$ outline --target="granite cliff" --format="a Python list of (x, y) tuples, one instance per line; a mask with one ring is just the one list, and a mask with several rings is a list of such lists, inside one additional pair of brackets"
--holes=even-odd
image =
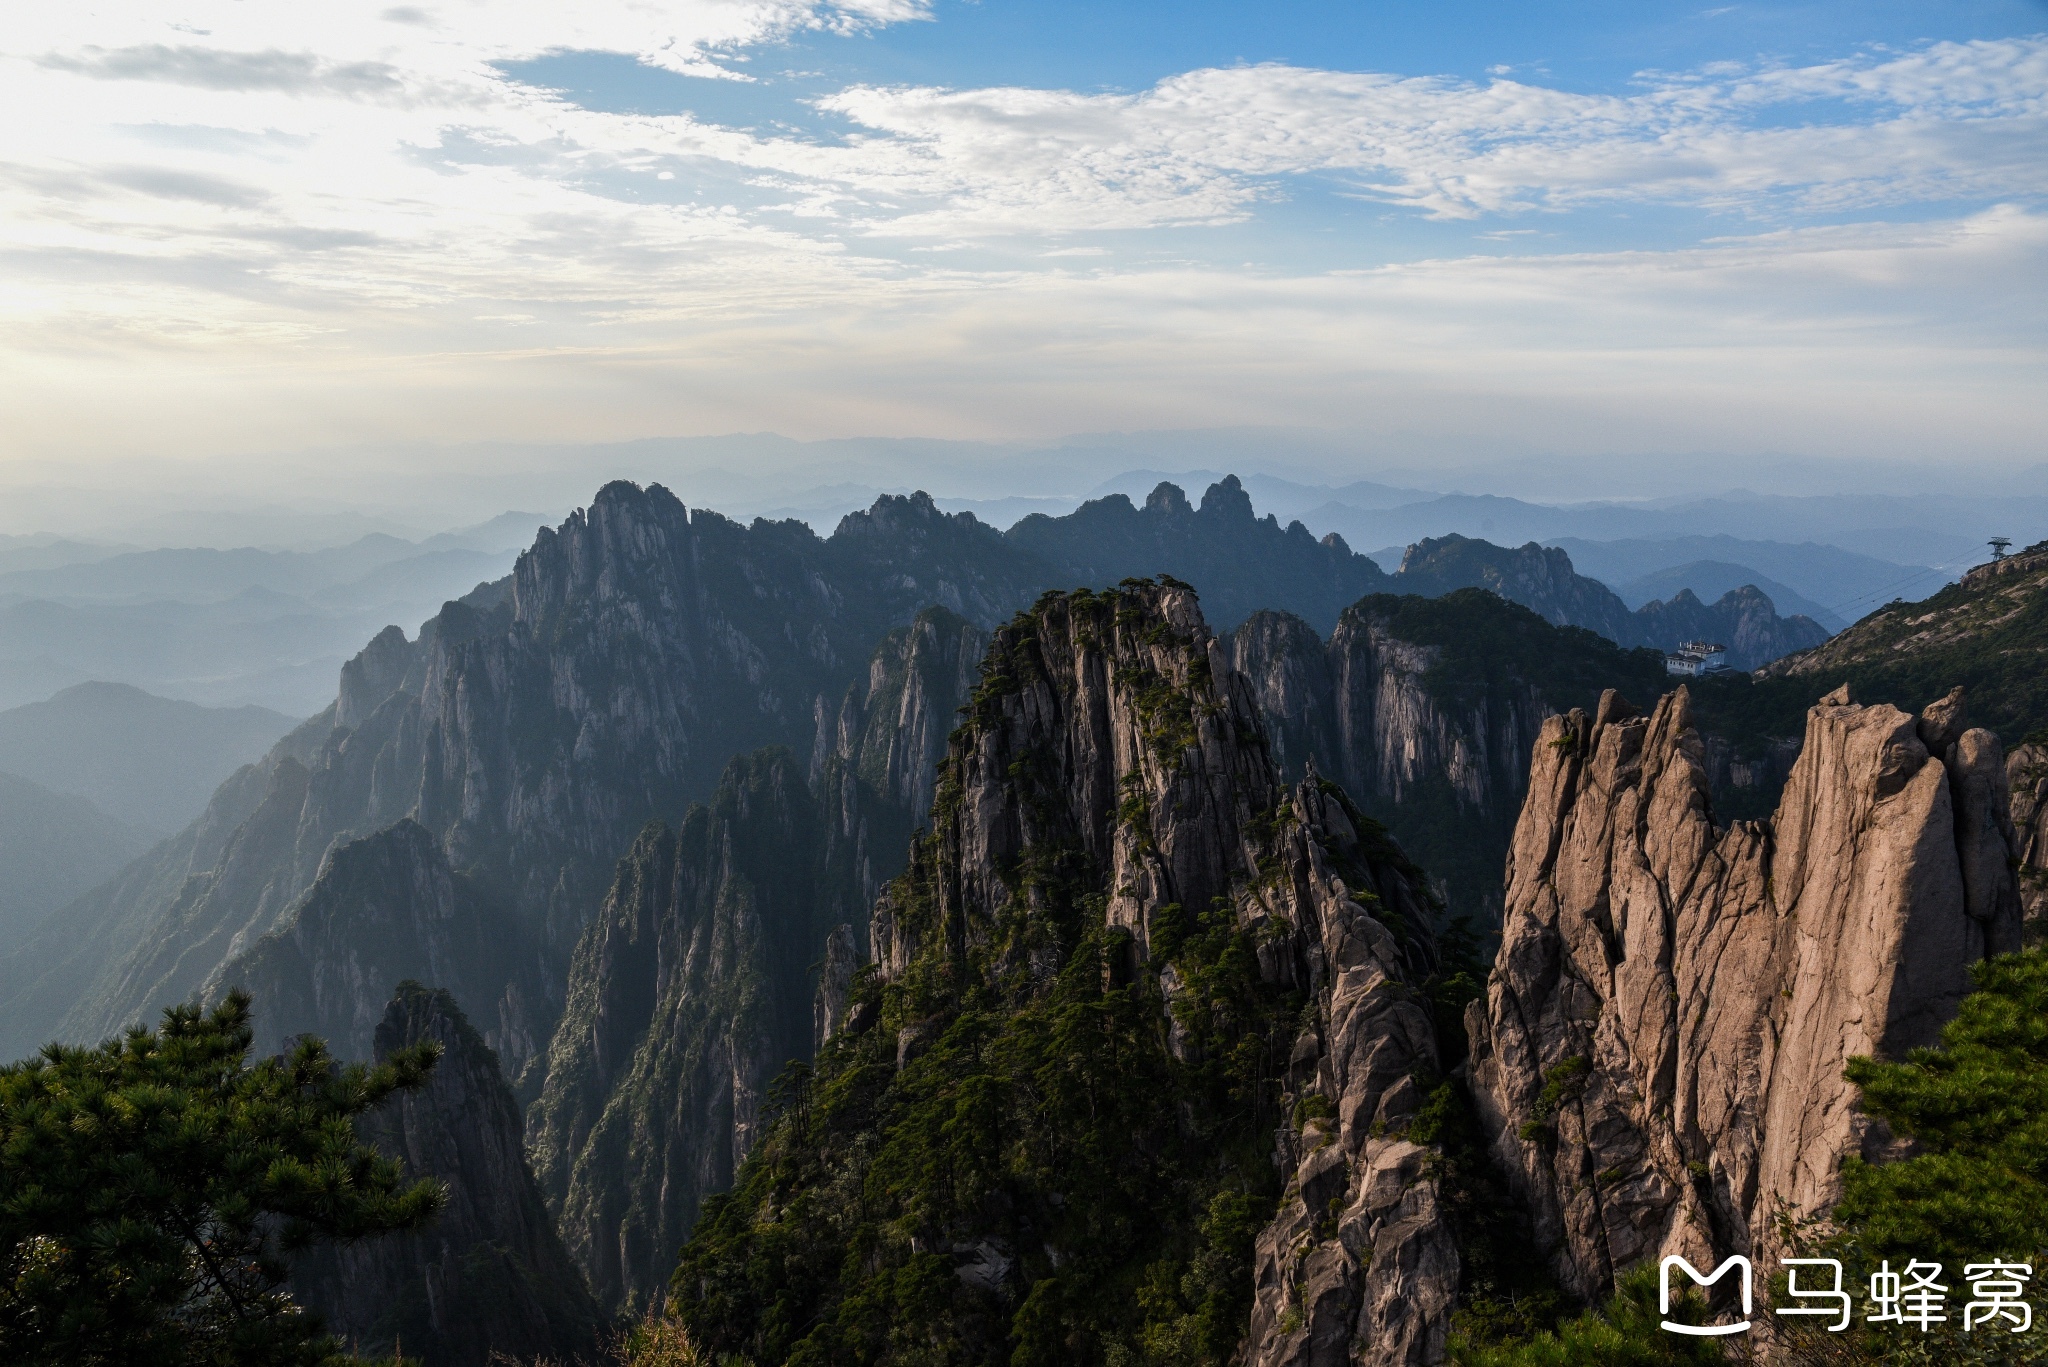
[[(818, 699), (840, 697), (866, 663), (875, 641), (933, 601), (989, 623), (1027, 599), (1043, 575), (1038, 563), (971, 518), (941, 515), (925, 496), (883, 499), (823, 541), (799, 523), (739, 523), (684, 506), (665, 490), (614, 483), (521, 557), (511, 579), (449, 605), (412, 641), (390, 628), (344, 669), (337, 703), (225, 786), (202, 821), (66, 915), (66, 935), (9, 959), (3, 991), (16, 1007), (7, 1042), (23, 1050), (52, 1035), (92, 1039), (199, 989), (219, 967), (273, 930), (338, 847), (410, 818), (439, 840), (446, 857), (519, 928), (545, 995), (529, 1014), (536, 1041), (551, 1027), (576, 939), (638, 828), (711, 794), (729, 756), (775, 743), (810, 750), (818, 725)], [(500, 1041), (515, 1073), (535, 1063), (531, 1048), (510, 1034)]]
[(988, 634), (945, 609), (930, 609), (886, 637), (835, 710), (819, 701), (817, 734), (808, 766), (782, 748), (733, 759), (710, 803), (691, 808), (677, 829), (651, 823), (620, 862), (610, 892), (580, 942), (570, 967), (566, 1009), (550, 1046), (546, 1085), (527, 1120), (537, 1170), (572, 1251), (605, 1304), (637, 1309), (657, 1302), (704, 1197), (725, 1190), (757, 1136), (770, 1083), (786, 1064), (814, 1052), (817, 963), (833, 943), (848, 964), (877, 892), (900, 869), (918, 811), (929, 810), (932, 784), (956, 708), (972, 684)]
[(358, 1122), (362, 1138), (387, 1156), (401, 1159), (410, 1175), (438, 1178), (448, 1191), (445, 1209), (422, 1229), (359, 1243), (320, 1247), (294, 1268), (295, 1291), (351, 1348), (441, 1367), (484, 1367), (493, 1361), (595, 1356), (603, 1318), (552, 1224), (522, 1150), (518, 1109), (491, 1053), (448, 993), (402, 983), (375, 1029), (375, 1056), (432, 1038), (443, 1050), (425, 1086)]
[(2007, 760), (2010, 817), (2015, 828), (2014, 851), (2018, 861), (2017, 878), (2028, 942), (2038, 942), (2048, 930), (2048, 843), (2048, 743), (2030, 742), (2015, 748)]
[[(1312, 774), (1289, 787), (1275, 769), (1256, 702), (1184, 587), (1134, 582), (1112, 592), (1051, 595), (994, 635), (963, 724), (949, 739), (927, 833), (875, 904), (868, 931), (871, 965), (842, 979), (845, 1005), (814, 1067), (797, 1074), (729, 1194), (709, 1202), (677, 1270), (672, 1298), (704, 1347), (772, 1360), (909, 1361), (939, 1343), (950, 1361), (1073, 1362), (1160, 1332), (1230, 1354), (1252, 1324), (1250, 1351), (1260, 1363), (1321, 1361), (1331, 1343), (1364, 1343), (1364, 1362), (1423, 1362), (1442, 1350), (1456, 1266), (1448, 1235), (1432, 1214), (1427, 1152), (1398, 1136), (1439, 1063), (1424, 985), (1436, 966), (1421, 875), (1335, 785)], [(776, 1277), (756, 1286), (746, 1270), (773, 1249)]]
[(1593, 706), (1605, 687), (1657, 690), (1664, 678), (1660, 657), (1621, 649), (1590, 631), (1552, 626), (1532, 611), (1489, 592), (1467, 587), (1437, 599), (1376, 594), (1349, 607), (1326, 642), (1298, 617), (1264, 611), (1247, 620), (1228, 640), (1233, 666), (1252, 686), (1267, 720), (1274, 759), (1284, 773), (1298, 777), (1309, 762), (1335, 779), (1429, 871), (1451, 915), (1467, 915), (1480, 926), (1498, 926), (1502, 910), (1501, 870), (1528, 783), (1529, 760), (1545, 717), (1575, 706)]
[(1538, 1242), (1564, 1288), (1581, 1299), (1599, 1299), (1624, 1267), (1676, 1252), (1704, 1268), (1728, 1254), (1770, 1252), (1778, 1218), (1826, 1215), (1838, 1194), (1836, 1164), (1848, 1152), (1883, 1158), (1891, 1136), (1859, 1111), (1843, 1065), (1855, 1053), (1892, 1057), (1932, 1041), (1967, 989), (1970, 964), (2020, 944), (2003, 756), (1991, 732), (1964, 728), (1954, 693), (1916, 717), (1887, 705), (1855, 706), (1842, 689), (1811, 709), (1802, 751), (1771, 820), (1715, 825), (1687, 692), (1679, 689), (1644, 717), (1618, 696), (1545, 722), (1511, 855), (1503, 939), (1484, 999), (1468, 1007), (1472, 1087), (1496, 1157), (1533, 1217)]

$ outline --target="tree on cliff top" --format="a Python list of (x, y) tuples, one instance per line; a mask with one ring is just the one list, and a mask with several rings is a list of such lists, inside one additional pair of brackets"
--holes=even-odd
[(381, 1065), (336, 1065), (321, 1040), (303, 1037), (288, 1054), (248, 1065), (251, 1033), (248, 997), (236, 993), (212, 1010), (172, 1007), (156, 1032), (138, 1027), (91, 1050), (49, 1045), (39, 1057), (0, 1068), (0, 1360), (79, 1367), (147, 1362), (162, 1367), (310, 1367), (346, 1361), (339, 1345), (283, 1290), (290, 1255), (318, 1239), (349, 1240), (417, 1225), (439, 1208), (445, 1195), (436, 1182), (405, 1183), (401, 1168), (358, 1142), (352, 1120), (398, 1091), (420, 1086), (439, 1053), (431, 1042), (398, 1052)]

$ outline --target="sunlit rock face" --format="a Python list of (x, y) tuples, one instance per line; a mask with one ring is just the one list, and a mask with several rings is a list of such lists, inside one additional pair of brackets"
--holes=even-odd
[(1952, 727), (1939, 703), (1920, 718), (1888, 706), (1856, 707), (1841, 690), (1810, 711), (1804, 745), (1773, 819), (1717, 828), (1708, 805), (1702, 747), (1682, 689), (1644, 716), (1610, 693), (1593, 716), (1577, 711), (1545, 722), (1510, 860), (1504, 937), (1485, 997), (1468, 1008), (1472, 1084), (1497, 1155), (1532, 1213), (1539, 1243), (1568, 1290), (1592, 1300), (1629, 1265), (1676, 1252), (1703, 1266), (1727, 1254), (1771, 1251), (1777, 1217), (1824, 1214), (1838, 1197), (1838, 1159), (1851, 1151), (1882, 1155), (1892, 1137), (1860, 1112), (1842, 1069), (1851, 1055), (1897, 1056), (1933, 1040), (1968, 988), (1971, 963), (2019, 944), (2019, 907), (2003, 805), (2004, 760), (1991, 733)]

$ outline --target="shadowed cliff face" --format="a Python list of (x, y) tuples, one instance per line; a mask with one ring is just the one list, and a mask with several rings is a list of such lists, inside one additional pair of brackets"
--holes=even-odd
[[(682, 505), (664, 489), (614, 484), (521, 557), (510, 583), (448, 606), (413, 644), (387, 631), (346, 668), (334, 711), (292, 738), (237, 787), (228, 833), (210, 862), (197, 850), (166, 850), (167, 865), (77, 913), (78, 933), (105, 942), (99, 971), (65, 963), (61, 945), (8, 968), (25, 1003), (62, 999), (34, 980), (55, 972), (71, 989), (58, 1035), (94, 1039), (198, 989), (221, 964), (254, 944), (311, 885), (329, 850), (409, 818), (434, 835), (454, 865), (521, 927), (546, 998), (532, 1005), (536, 1030), (552, 1024), (576, 935), (601, 898), (614, 861), (643, 824), (710, 794), (728, 757), (773, 743), (811, 749), (820, 697), (840, 698), (883, 634), (935, 599), (989, 621), (1026, 598), (1043, 571), (988, 527), (939, 513), (927, 498), (885, 499), (823, 542), (799, 523), (741, 525)], [(505, 1061), (517, 1072), (533, 1063), (532, 1048), (507, 1035)], [(39, 1041), (52, 1022), (23, 1024)]]
[(495, 1352), (517, 1359), (595, 1354), (601, 1318), (580, 1273), (562, 1246), (525, 1161), (516, 1104), (491, 1054), (448, 993), (402, 984), (375, 1030), (375, 1057), (431, 1038), (444, 1050), (424, 1089), (403, 1095), (358, 1123), (361, 1136), (385, 1155), (403, 1160), (409, 1176), (437, 1178), (449, 1191), (445, 1209), (421, 1230), (316, 1250), (294, 1268), (294, 1290), (350, 1347), (365, 1353), (392, 1354), (442, 1367), (485, 1367)]
[(819, 728), (808, 772), (787, 750), (769, 749), (732, 761), (709, 805), (692, 808), (676, 831), (658, 823), (645, 829), (618, 866), (603, 908), (585, 931), (571, 966), (564, 1014), (550, 1046), (546, 1086), (527, 1120), (536, 1166), (570, 1247), (607, 1305), (638, 1308), (658, 1299), (704, 1197), (725, 1190), (755, 1139), (768, 1085), (789, 1061), (810, 1058), (817, 1032), (814, 965), (825, 956), (842, 994), (868, 910), (883, 882), (901, 869), (918, 794), (929, 807), (932, 780), (954, 712), (973, 678), (987, 634), (945, 609), (931, 609), (885, 639), (833, 715), (818, 701)]
[(1990, 732), (1961, 729), (1954, 695), (1918, 719), (1888, 706), (1855, 707), (1841, 691), (1810, 711), (1805, 742), (1774, 818), (1717, 829), (1708, 806), (1702, 747), (1681, 689), (1644, 718), (1611, 693), (1592, 717), (1580, 711), (1545, 722), (1512, 852), (1503, 940), (1484, 1000), (1467, 1009), (1473, 1087), (1497, 1156), (1535, 1217), (1538, 1239), (1568, 1290), (1595, 1299), (1624, 1267), (1675, 1252), (1704, 1267), (1730, 1253), (1769, 1253), (1776, 1216), (1825, 1214), (1837, 1197), (1836, 1163), (1850, 1151), (1881, 1155), (1890, 1138), (1859, 1113), (1842, 1069), (1852, 1054), (1895, 1056), (1932, 1041), (1967, 989), (1969, 964), (2020, 942), (2001, 754)]
[(726, 1189), (757, 1134), (768, 1085), (787, 1061), (808, 1056), (813, 1041), (811, 964), (822, 954), (828, 932), (854, 911), (826, 877), (825, 816), (806, 788), (803, 769), (787, 751), (769, 751), (734, 761), (711, 805), (694, 807), (677, 830), (650, 826), (621, 862), (612, 892), (583, 938), (571, 970), (568, 1007), (551, 1046), (547, 1085), (528, 1119), (536, 1164), (569, 1246), (607, 1305), (640, 1307), (658, 1296), (704, 1196)]
[[(1398, 1137), (1437, 1064), (1431, 1020), (1414, 990), (1435, 964), (1419, 874), (1331, 783), (1282, 784), (1254, 701), (1184, 587), (1131, 584), (1113, 592), (1052, 595), (994, 635), (964, 722), (948, 743), (927, 835), (876, 904), (868, 930), (874, 966), (855, 977), (829, 960), (820, 1011), (835, 1028), (810, 1080), (685, 1248), (674, 1295), (705, 1345), (781, 1362), (799, 1348), (831, 1360), (881, 1323), (902, 1346), (942, 1341), (959, 1362), (1086, 1359), (1137, 1331), (1137, 1316), (1181, 1314), (1181, 1297), (1214, 1295), (1215, 1328), (1231, 1351), (1249, 1323), (1254, 1361), (1307, 1364), (1334, 1342), (1362, 1341), (1368, 1363), (1421, 1362), (1441, 1353), (1457, 1268), (1420, 1148)], [(1142, 1269), (1207, 1242), (1208, 1258), (1144, 1312), (1123, 1287)], [(768, 1297), (729, 1298), (733, 1275), (769, 1247), (785, 1271)], [(972, 1096), (973, 1116), (937, 1128), (931, 1098)], [(1275, 1184), (1272, 1136), (1300, 1100), (1309, 1121), (1282, 1141)], [(951, 1158), (917, 1158), (933, 1143), (959, 1146)], [(993, 1151), (973, 1139), (986, 1126), (1004, 1138)], [(871, 1250), (856, 1276), (846, 1250)], [(1041, 1030), (1066, 1042), (1044, 1056)]]
[(336, 849), (305, 896), (284, 914), (278, 927), (212, 973), (200, 994), (214, 1001), (233, 986), (249, 990), (263, 1048), (280, 1049), (290, 1036), (311, 1032), (327, 1040), (340, 1057), (367, 1058), (393, 992), (405, 980), (429, 981), (474, 1006), (490, 1047), (524, 1059), (536, 1050), (531, 1010), (543, 995), (524, 926), (478, 889), (472, 880), (451, 870), (437, 841), (410, 819)]
[[(888, 634), (870, 657), (867, 676), (849, 686), (835, 714), (820, 697), (816, 712), (816, 734), (811, 753), (813, 784), (818, 781), (828, 760), (835, 757), (875, 796), (919, 820), (930, 810), (938, 764), (957, 719), (956, 710), (974, 688), (989, 632), (940, 607), (920, 612), (910, 625)], [(879, 881), (866, 887), (869, 901)]]
[(2029, 943), (2039, 940), (2048, 927), (2042, 921), (2048, 914), (2048, 745), (2029, 743), (2015, 748), (2008, 760), (2010, 815), (2015, 828), (2015, 853), (2019, 860), (2018, 881)]
[(1572, 706), (1590, 705), (1619, 680), (1655, 689), (1663, 678), (1660, 658), (1622, 650), (1589, 632), (1560, 629), (1489, 592), (1467, 589), (1434, 601), (1380, 594), (1349, 608), (1326, 644), (1302, 621), (1277, 613), (1257, 613), (1230, 638), (1234, 666), (1249, 680), (1268, 719), (1275, 761), (1291, 775), (1311, 761), (1386, 825), (1438, 884), (1449, 912), (1488, 927), (1499, 924), (1502, 906), (1501, 871), (1528, 781), (1528, 760), (1545, 717)]

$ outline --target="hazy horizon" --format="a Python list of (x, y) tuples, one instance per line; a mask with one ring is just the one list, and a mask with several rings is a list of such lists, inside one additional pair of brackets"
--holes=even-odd
[[(1215, 433), (1309, 433), (1264, 466), (1292, 478), (1420, 480), (1565, 500), (1782, 484), (2015, 483), (2040, 464), (2048, 409), (2048, 7), (2042, 0), (1533, 8), (1483, 0), (1434, 7), (1081, 5), (1060, 0), (691, 0), (558, 11), (520, 1), (285, 12), (215, 0), (23, 13), (0, 43), (0, 104), (13, 114), (0, 217), (9, 263), (0, 337), (0, 487), (15, 531), (63, 486), (151, 505), (276, 499), (500, 509), (620, 473), (564, 453), (626, 443), (731, 444), (737, 432), (852, 445), (670, 462), (704, 480), (749, 481), (927, 483), (968, 497), (1019, 484), (1010, 455), (1182, 429), (1192, 465), (1248, 457)], [(1033, 473), (1080, 492), (1055, 459)], [(477, 483), (466, 504), (434, 483)]]

